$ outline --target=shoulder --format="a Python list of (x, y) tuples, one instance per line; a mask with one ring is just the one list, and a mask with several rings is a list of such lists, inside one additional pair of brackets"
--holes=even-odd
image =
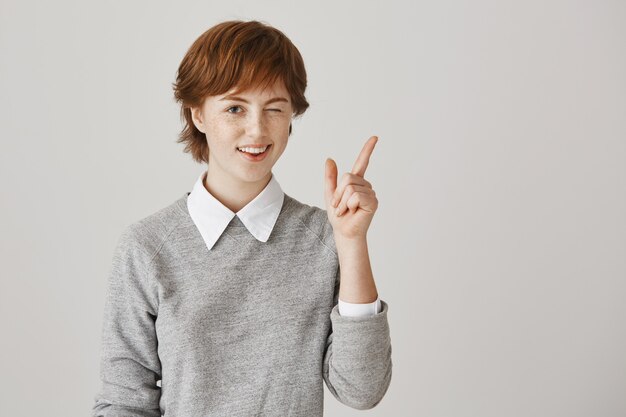
[(286, 216), (292, 221), (301, 223), (312, 233), (317, 236), (321, 242), (336, 254), (336, 249), (333, 234), (332, 226), (328, 220), (327, 211), (319, 207), (301, 202), (285, 193), (285, 201), (284, 208)]
[(186, 203), (186, 194), (168, 205), (126, 226), (123, 231), (118, 241), (118, 247), (123, 247), (142, 257), (148, 262), (152, 259), (159, 250), (162, 245), (172, 233), (181, 223), (184, 220), (185, 212), (180, 205)]

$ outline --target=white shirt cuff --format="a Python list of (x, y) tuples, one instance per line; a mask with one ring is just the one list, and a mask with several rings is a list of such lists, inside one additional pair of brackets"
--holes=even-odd
[(371, 303), (351, 303), (345, 302), (340, 299), (338, 301), (338, 311), (341, 316), (356, 317), (364, 317), (374, 315), (379, 313), (381, 309), (380, 299), (378, 297), (375, 301)]

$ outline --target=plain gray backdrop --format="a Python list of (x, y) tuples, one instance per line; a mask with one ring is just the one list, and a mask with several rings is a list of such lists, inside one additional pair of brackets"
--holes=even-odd
[(273, 171), (286, 192), (301, 201), (324, 208), (323, 179), (325, 157), (335, 158), (340, 174), (349, 170), (369, 135), (380, 136), (365, 176), (377, 192), (379, 207), (367, 236), (379, 296), (388, 302), (394, 366), (391, 385), (383, 401), (371, 411), (357, 411), (340, 404), (325, 387), (327, 416), (551, 416), (625, 416), (626, 410), (626, 2), (620, 1), (379, 1), (308, 2), (264, 1), (192, 2), (34, 1), (0, 0), (0, 171), (1, 177), (0, 416), (89, 416), (99, 382), (100, 339), (106, 281), (116, 240), (126, 226), (173, 202), (191, 188), (202, 168), (175, 141), (182, 126), (171, 88), (180, 61), (191, 44), (204, 30), (225, 19), (261, 20), (282, 30), (302, 52), (308, 73), (310, 109), (295, 123), (290, 143)]

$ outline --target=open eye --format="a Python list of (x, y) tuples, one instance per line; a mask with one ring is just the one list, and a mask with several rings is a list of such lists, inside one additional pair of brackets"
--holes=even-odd
[(232, 106), (227, 109), (228, 112), (231, 113), (239, 113), (239, 111), (235, 112), (231, 111), (233, 109), (240, 109), (241, 111), (241, 107), (237, 105), (236, 106)]

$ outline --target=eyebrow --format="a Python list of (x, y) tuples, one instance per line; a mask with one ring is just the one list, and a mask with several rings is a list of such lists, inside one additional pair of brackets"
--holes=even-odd
[[(240, 101), (249, 104), (249, 101), (248, 101), (241, 97), (237, 96), (228, 95), (219, 100), (221, 101), (226, 100), (236, 101)], [(287, 99), (283, 97), (274, 97), (265, 102), (266, 105), (275, 102), (285, 102), (289, 103)]]

